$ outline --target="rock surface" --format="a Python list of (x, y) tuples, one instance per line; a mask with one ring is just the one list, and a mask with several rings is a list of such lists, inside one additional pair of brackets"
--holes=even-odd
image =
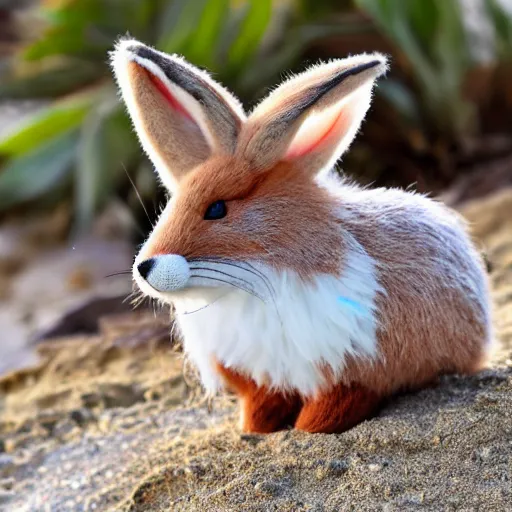
[(41, 364), (9, 375), (0, 380), (0, 510), (43, 511), (123, 510), (127, 511), (170, 510), (232, 511), (445, 510), (512, 511), (512, 215), (512, 191), (464, 206), (463, 211), (474, 225), (474, 233), (490, 261), (496, 311), (495, 324), (502, 343), (489, 370), (473, 377), (447, 377), (436, 387), (392, 399), (376, 417), (341, 435), (312, 435), (291, 431), (266, 436), (241, 434), (237, 428), (236, 404), (231, 397), (216, 398), (210, 411), (188, 371), (183, 372), (182, 355), (170, 345), (168, 318), (139, 313), (103, 321), (99, 336), (71, 338), (40, 344)]

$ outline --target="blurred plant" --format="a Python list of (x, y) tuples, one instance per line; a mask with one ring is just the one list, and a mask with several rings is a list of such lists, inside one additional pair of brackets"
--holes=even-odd
[(107, 54), (119, 36), (127, 33), (166, 52), (182, 54), (197, 65), (206, 67), (229, 86), (249, 98), (264, 85), (265, 77), (272, 73), (271, 65), (262, 66), (261, 50), (276, 31), (271, 0), (150, 0), (45, 0), (41, 12), (46, 24), (42, 37), (22, 51), (22, 58), (14, 59), (10, 76), (0, 83), (0, 99), (43, 98), (50, 100), (46, 107), (0, 140), (0, 159), (4, 161), (0, 173), (0, 211), (36, 198), (56, 189), (68, 194), (72, 185), (74, 192), (76, 226), (87, 227), (96, 212), (127, 178), (124, 170), (134, 176), (134, 181), (143, 197), (153, 196), (154, 181), (148, 178), (148, 165), (139, 150), (128, 120), (118, 99), (108, 66)]
[[(388, 122), (390, 131), (395, 133), (394, 139), (375, 127), (369, 129), (374, 152), (380, 155), (382, 160), (394, 153), (389, 162), (373, 175), (382, 184), (381, 176), (392, 174), (401, 185), (414, 181), (424, 190), (440, 190), (475, 163), (478, 153), (489, 159), (512, 151), (512, 134), (509, 127), (505, 143), (502, 138), (498, 141), (495, 134), (505, 124), (497, 118), (510, 118), (512, 106), (507, 88), (511, 82), (496, 79), (501, 62), (510, 61), (512, 54), (512, 14), (506, 10), (500, 0), (462, 1), (431, 0), (427, 2), (420, 0), (354, 0), (355, 4), (371, 18), (383, 36), (393, 44), (393, 71), (390, 77), (379, 85), (379, 91), (393, 111), (380, 116)], [(469, 31), (467, 16), (468, 3), (483, 16), (475, 21), (490, 37), (490, 58), (485, 62), (478, 58), (475, 48), (479, 43)], [(501, 103), (501, 110), (495, 110), (490, 98), (506, 94), (510, 101)], [(494, 109), (492, 114), (493, 122), (483, 126), (484, 119), (489, 117), (489, 109)]]
[[(392, 182), (403, 185), (418, 181), (421, 189), (436, 189), (449, 183), (459, 173), (461, 156), (478, 140), (490, 146), (483, 135), (509, 123), (512, 101), (509, 90), (510, 72), (505, 69), (500, 80), (492, 79), (499, 63), (512, 60), (512, 17), (499, 0), (480, 0), (495, 39), (495, 61), (483, 67), (474, 57), (473, 44), (465, 23), (460, 0), (156, 0), (43, 0), (45, 29), (42, 37), (23, 51), (23, 59), (15, 59), (9, 79), (0, 82), (0, 99), (45, 98), (50, 104), (0, 141), (0, 209), (50, 196), (55, 199), (73, 190), (76, 226), (86, 227), (98, 210), (116, 193), (121, 193), (133, 208), (136, 194), (128, 189), (128, 172), (144, 199), (155, 197), (155, 183), (116, 95), (106, 57), (116, 38), (127, 33), (164, 51), (180, 53), (197, 65), (206, 67), (249, 105), (287, 69), (296, 69), (301, 57), (334, 56), (380, 48), (393, 54), (392, 75), (379, 85), (380, 101), (365, 128), (363, 140), (348, 157), (345, 167), (381, 184)], [(503, 90), (498, 94), (488, 89), (499, 82)], [(490, 117), (487, 113), (492, 104), (497, 106)]]
[(507, 10), (501, 0), (486, 0), (485, 5), (488, 14), (495, 30), (496, 44), (498, 55), (501, 61), (506, 61), (509, 65), (512, 60), (512, 8), (509, 1), (509, 9)]
[(462, 95), (462, 86), (470, 65), (470, 52), (459, 3), (455, 1), (433, 0), (426, 2), (422, 0), (409, 0), (405, 2), (393, 0), (356, 0), (356, 4), (367, 12), (386, 36), (392, 40), (401, 53), (405, 55), (410, 72), (418, 87), (418, 96), (413, 98), (412, 93), (404, 84), (391, 80), (384, 82), (381, 90), (409, 120), (419, 120), (418, 106), (423, 107), (422, 112), (438, 130), (450, 135), (459, 135), (467, 131), (472, 119), (471, 106)]

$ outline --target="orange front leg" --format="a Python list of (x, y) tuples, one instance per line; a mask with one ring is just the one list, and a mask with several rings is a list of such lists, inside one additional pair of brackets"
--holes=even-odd
[(259, 386), (250, 378), (218, 364), (217, 368), (231, 390), (240, 396), (241, 406), (241, 420), (243, 432), (269, 433), (284, 429), (289, 426), (293, 426), (302, 405), (300, 398), (295, 394), (286, 394), (270, 390), (265, 386)]
[(346, 431), (360, 422), (371, 417), (376, 410), (381, 400), (379, 396), (359, 385), (346, 386), (341, 384), (337, 385), (313, 398), (306, 400), (295, 424), (295, 428), (312, 433), (338, 433)]

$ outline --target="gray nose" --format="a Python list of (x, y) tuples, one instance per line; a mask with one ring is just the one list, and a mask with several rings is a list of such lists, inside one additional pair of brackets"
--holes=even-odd
[(186, 286), (190, 278), (190, 270), (188, 262), (183, 256), (175, 254), (168, 254), (166, 255), (160, 255), (149, 258), (137, 264), (137, 270), (142, 278), (152, 287), (156, 290), (163, 292), (171, 292), (179, 290)]
[(138, 265), (137, 269), (142, 277), (142, 278), (146, 280), (151, 270), (154, 266), (155, 262), (154, 258), (150, 258), (150, 259), (145, 260)]

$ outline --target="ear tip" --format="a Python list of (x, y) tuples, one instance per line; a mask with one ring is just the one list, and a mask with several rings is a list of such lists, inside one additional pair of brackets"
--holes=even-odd
[(128, 35), (122, 36), (115, 41), (114, 47), (109, 53), (110, 59), (113, 66), (117, 60), (132, 60), (130, 57), (134, 55), (134, 49), (140, 47), (144, 47), (145, 45), (139, 41), (133, 38)]
[(368, 59), (375, 62), (376, 78), (380, 77), (384, 75), (389, 71), (390, 65), (389, 60), (390, 62), (389, 56), (378, 52), (375, 52), (367, 55)]
[(127, 35), (121, 37), (115, 42), (114, 47), (109, 53), (111, 66), (115, 71), (121, 67), (131, 61), (136, 61), (140, 63), (140, 59), (153, 60), (157, 55), (164, 56), (168, 64), (179, 64), (185, 67), (191, 67), (184, 58), (176, 54), (165, 54), (142, 42)]
[(339, 73), (344, 74), (352, 70), (354, 74), (364, 73), (368, 79), (375, 80), (385, 75), (389, 69), (389, 57), (379, 52), (372, 52), (353, 55), (340, 59), (335, 59), (326, 63), (322, 63), (310, 69), (308, 73), (314, 72), (318, 69), (330, 70), (333, 73)]

